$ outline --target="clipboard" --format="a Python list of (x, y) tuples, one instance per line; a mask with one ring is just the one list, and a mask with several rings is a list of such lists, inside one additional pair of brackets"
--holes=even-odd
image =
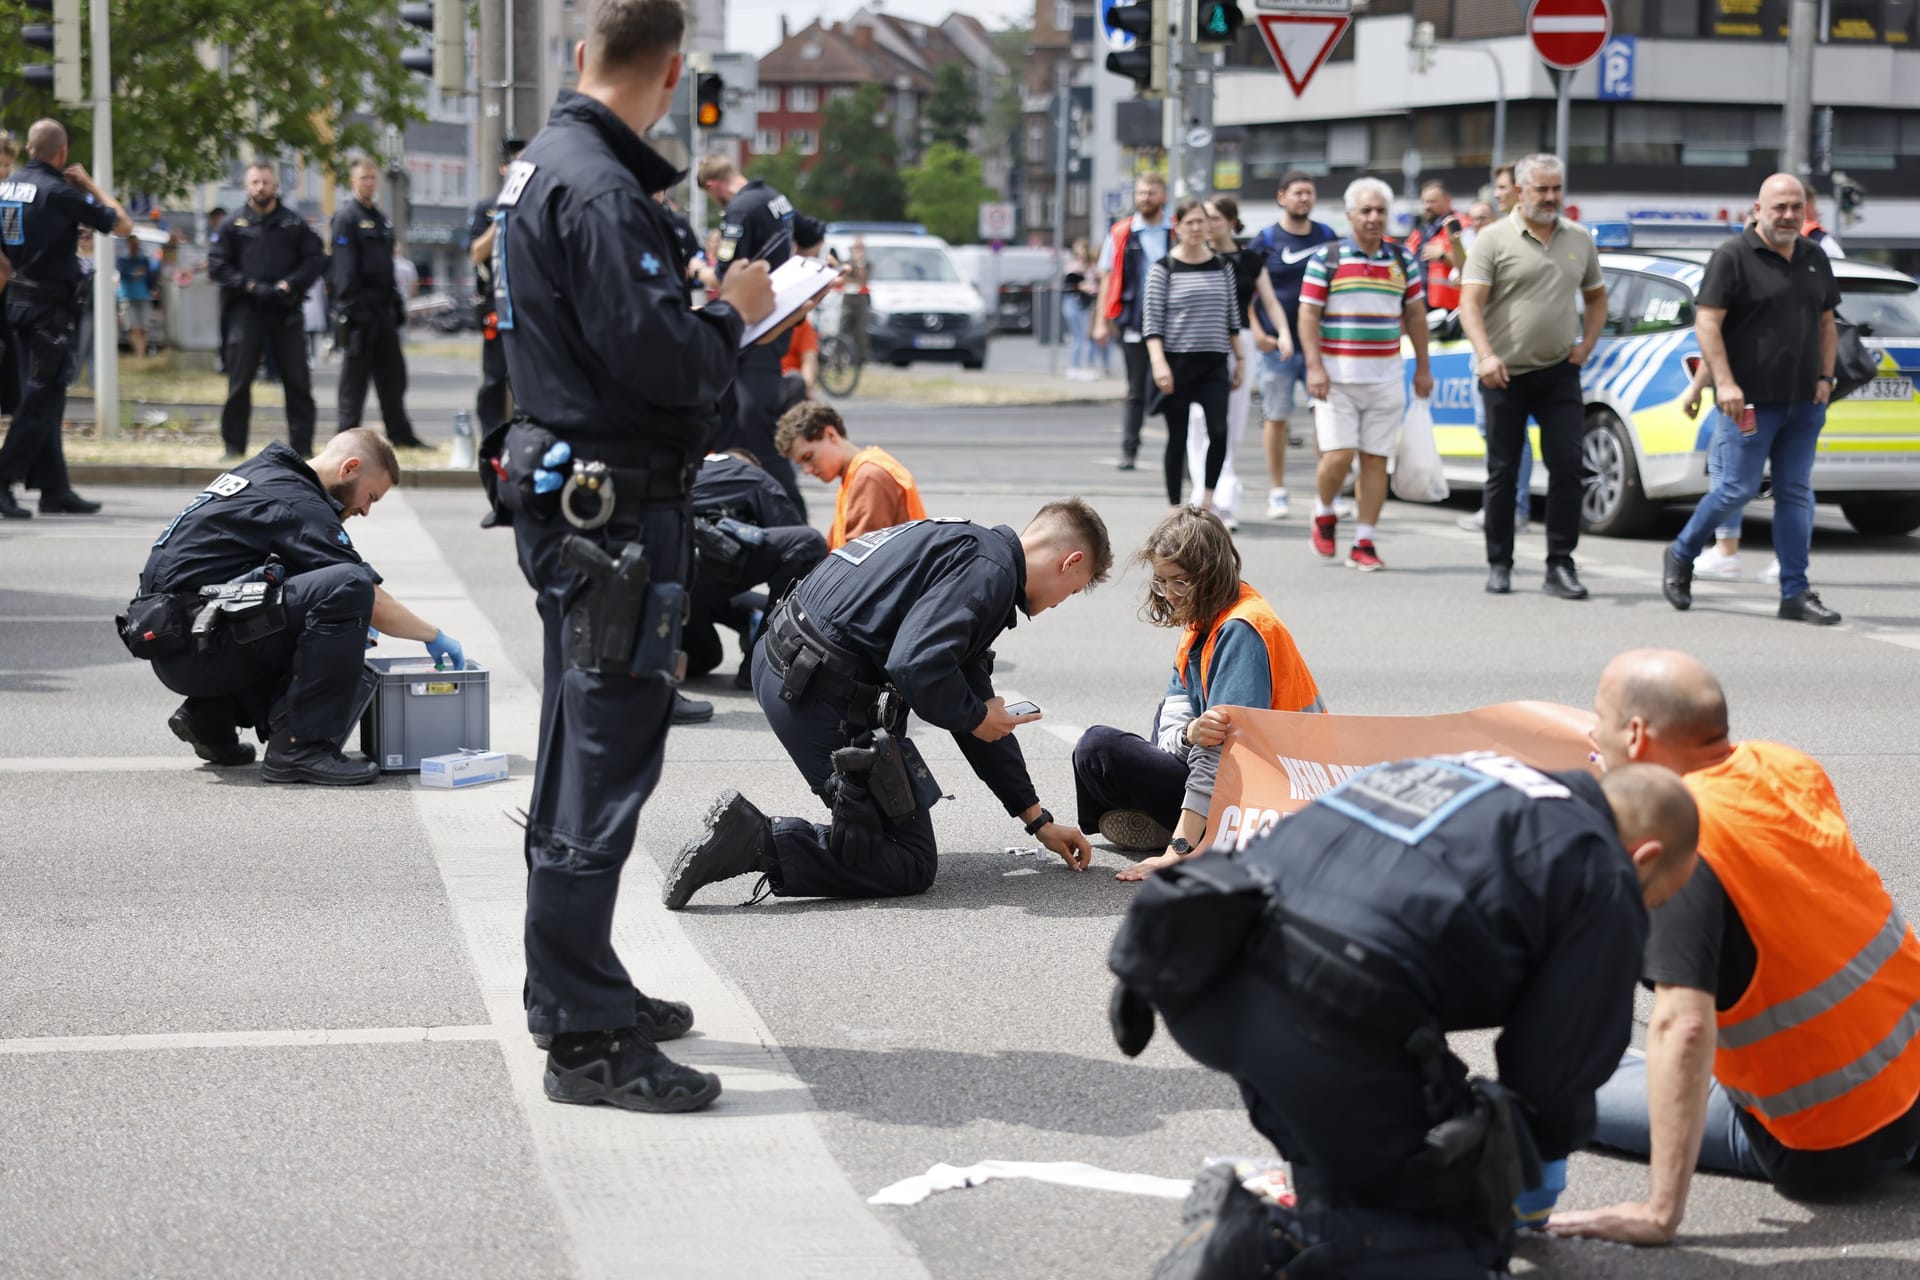
[(762, 320), (746, 328), (738, 344), (742, 351), (770, 333), (778, 331), (803, 307), (830, 289), (838, 278), (840, 272), (817, 259), (794, 255), (771, 272), (770, 281), (775, 294), (775, 308)]

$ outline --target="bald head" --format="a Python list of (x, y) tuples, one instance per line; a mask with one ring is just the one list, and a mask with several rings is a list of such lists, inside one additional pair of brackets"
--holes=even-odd
[(49, 118), (36, 121), (29, 127), (26, 147), (29, 158), (58, 167), (65, 156), (69, 145), (67, 132), (59, 122)]
[(1807, 205), (1805, 188), (1800, 178), (1792, 174), (1776, 173), (1764, 182), (1754, 205), (1757, 222), (1756, 229), (1769, 246), (1778, 252), (1788, 255), (1804, 224)]
[(1604, 668), (1596, 693), (1593, 741), (1608, 770), (1633, 762), (1661, 764), (1681, 774), (1720, 761), (1730, 749), (1728, 713), (1724, 690), (1710, 671), (1689, 655), (1676, 650), (1640, 649), (1621, 653)]
[(1683, 886), (1693, 871), (1698, 839), (1698, 816), (1695, 802), (1679, 775), (1659, 765), (1631, 764), (1606, 771), (1601, 784), (1612, 811), (1620, 840), (1633, 862), (1648, 908), (1659, 906)]

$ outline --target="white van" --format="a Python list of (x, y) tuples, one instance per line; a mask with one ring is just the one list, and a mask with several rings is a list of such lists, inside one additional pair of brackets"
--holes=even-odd
[[(977, 289), (964, 278), (946, 242), (937, 236), (893, 233), (862, 234), (869, 266), (868, 350), (871, 360), (904, 366), (916, 360), (955, 361), (972, 370), (984, 367), (990, 328), (988, 306)], [(841, 297), (836, 292), (819, 310), (815, 321), (822, 335), (838, 333)], [(830, 230), (826, 245), (843, 261), (850, 259), (854, 234)]]

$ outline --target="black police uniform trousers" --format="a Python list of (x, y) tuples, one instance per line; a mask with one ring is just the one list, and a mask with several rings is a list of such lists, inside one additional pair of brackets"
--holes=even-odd
[(1548, 565), (1572, 566), (1579, 536), (1583, 490), (1582, 457), (1584, 414), (1579, 367), (1566, 360), (1556, 365), (1513, 376), (1505, 388), (1481, 387), (1487, 425), (1487, 468), (1484, 539), (1489, 566), (1512, 568), (1517, 482), (1529, 415), (1540, 425), (1541, 459), (1550, 471), (1545, 520)]
[(366, 632), (375, 598), (373, 573), (364, 565), (338, 564), (289, 576), (280, 589), (280, 606), (285, 612), (285, 627), (278, 633), (241, 644), (225, 629), (216, 630), (209, 651), (193, 649), (153, 661), (154, 672), (167, 688), (187, 698), (189, 714), (197, 723), (282, 728), (297, 742), (342, 741), (350, 730), (365, 658)]
[(1097, 725), (1088, 728), (1076, 743), (1072, 755), (1077, 805), (1077, 824), (1085, 831), (1096, 831), (1103, 816), (1117, 810), (1139, 810), (1170, 831), (1177, 825), (1184, 803), (1189, 770), (1187, 762), (1138, 735), (1109, 726)]
[(284, 306), (247, 298), (235, 298), (226, 307), (223, 323), (229, 388), (221, 419), (221, 437), (228, 453), (245, 453), (248, 443), (253, 377), (263, 349), (274, 353), (284, 391), (290, 446), (303, 457), (312, 456), (316, 416), (305, 339), (303, 313), (297, 299)]
[(46, 496), (65, 493), (71, 488), (60, 435), (81, 312), (77, 307), (20, 297), (21, 289), (17, 283), (6, 292), (10, 338), (20, 376), (20, 394), (0, 454), (0, 486), (22, 483)]
[[(772, 819), (773, 844), (779, 870), (768, 879), (775, 895), (798, 897), (866, 898), (910, 895), (925, 892), (933, 884), (937, 870), (937, 850), (929, 812), (923, 803), (907, 818), (897, 821), (881, 816), (882, 838), (869, 856), (844, 856), (834, 851), (831, 826), (792, 816)], [(771, 670), (764, 638), (755, 646), (752, 675), (755, 694), (772, 730), (817, 795), (833, 773), (832, 752), (851, 744), (845, 724), (846, 703), (810, 689), (789, 703), (780, 697), (782, 679)]]
[(483, 340), (481, 365), (482, 379), (476, 398), (476, 416), (481, 439), (507, 421), (508, 395), (508, 372), (503, 342), (498, 336)]
[[(763, 530), (765, 540), (758, 546), (748, 545), (741, 564), (722, 568), (700, 560), (691, 594), (689, 618), (683, 633), (683, 646), (688, 656), (688, 675), (699, 676), (713, 672), (723, 661), (723, 647), (715, 627), (716, 621), (745, 632), (748, 615), (757, 608), (762, 611), (786, 595), (790, 587), (828, 555), (824, 536), (810, 526), (783, 526)], [(764, 583), (768, 593), (761, 598), (754, 589)]]
[(806, 505), (793, 464), (774, 449), (774, 436), (782, 404), (781, 343), (751, 346), (740, 354), (735, 380), (731, 386), (731, 414), (723, 403), (723, 416), (731, 419), (717, 448), (741, 447), (750, 451), (805, 515)]
[[(1289, 1162), (1302, 1208), (1374, 1208), (1439, 1222), (1418, 1189), (1401, 1182), (1407, 1161), (1423, 1151), (1425, 1136), (1434, 1125), (1424, 1096), (1425, 1078), (1413, 1057), (1404, 1051), (1355, 1043), (1316, 1028), (1312, 1013), (1261, 975), (1250, 962), (1230, 971), (1192, 1002), (1176, 1010), (1163, 1010), (1169, 1031), (1195, 1060), (1234, 1077), (1248, 1109), (1250, 1121)], [(1402, 1271), (1406, 1277), (1484, 1276), (1505, 1245), (1470, 1227), (1448, 1222), (1461, 1236), (1461, 1254), (1429, 1257), (1427, 1266)]]
[(404, 407), (407, 375), (396, 312), (400, 305), (397, 294), (390, 304), (358, 307), (348, 317), (347, 342), (338, 383), (337, 432), (361, 426), (368, 379), (371, 374), (388, 438), (398, 443), (412, 440), (415, 436)]
[(636, 990), (612, 944), (611, 930), (622, 868), (630, 853), (641, 808), (661, 776), (674, 692), (670, 683), (571, 667), (566, 655), (567, 615), (589, 584), (561, 561), (561, 545), (575, 533), (611, 550), (641, 539), (654, 581), (687, 582), (691, 567), (689, 515), (685, 505), (648, 505), (622, 499), (608, 525), (584, 534), (557, 516), (543, 521), (518, 513), (513, 522), (520, 566), (535, 595), (544, 635), (540, 744), (524, 845), (529, 873), (524, 933), (529, 1031), (540, 1034), (604, 1031), (633, 1025)]

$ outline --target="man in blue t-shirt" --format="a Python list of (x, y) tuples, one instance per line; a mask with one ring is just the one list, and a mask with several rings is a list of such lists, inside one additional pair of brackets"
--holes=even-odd
[(147, 335), (151, 320), (151, 307), (158, 281), (160, 267), (158, 259), (147, 256), (139, 240), (130, 238), (127, 253), (118, 256), (116, 262), (119, 279), (119, 298), (125, 303), (131, 354), (141, 358), (147, 354)]
[(1280, 222), (1261, 231), (1250, 246), (1264, 255), (1266, 273), (1286, 324), (1277, 322), (1257, 298), (1250, 309), (1248, 327), (1259, 355), (1259, 373), (1264, 422), (1264, 443), (1271, 483), (1267, 514), (1269, 519), (1285, 518), (1289, 511), (1285, 477), (1285, 457), (1288, 444), (1288, 421), (1292, 413), (1296, 385), (1304, 384), (1305, 364), (1298, 337), (1298, 316), (1302, 277), (1318, 246), (1338, 238), (1332, 227), (1309, 218), (1317, 195), (1313, 177), (1299, 169), (1284, 174), (1276, 197), (1282, 211)]

